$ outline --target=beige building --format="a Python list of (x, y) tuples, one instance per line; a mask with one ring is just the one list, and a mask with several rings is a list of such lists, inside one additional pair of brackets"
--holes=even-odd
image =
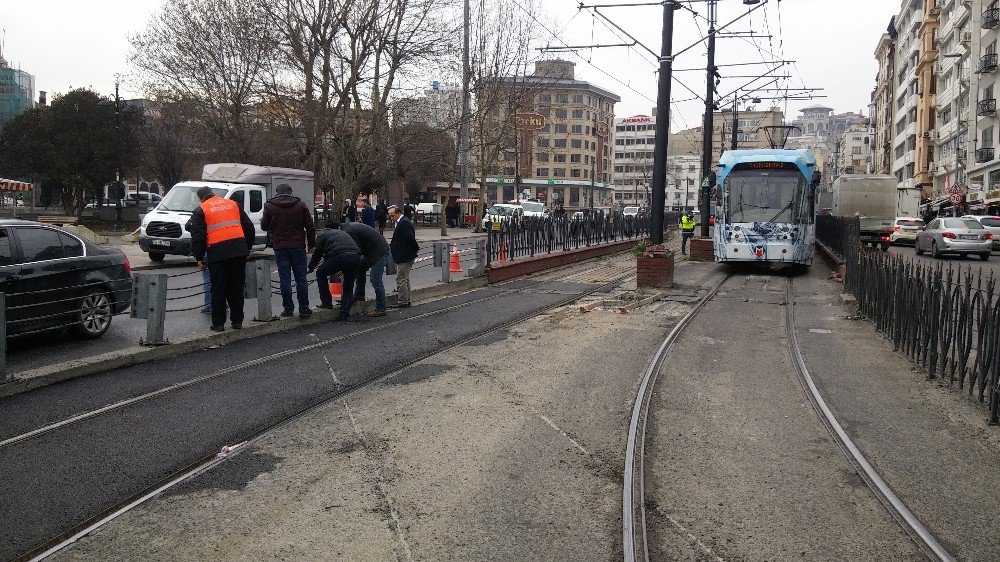
[(857, 124), (851, 126), (848, 130), (841, 134), (837, 142), (835, 151), (837, 159), (836, 174), (855, 174), (866, 173), (868, 160), (868, 126), (863, 124)]
[[(487, 181), (490, 202), (511, 200), (522, 196), (526, 188), (532, 197), (543, 198), (551, 205), (563, 204), (568, 208), (586, 207), (590, 205), (599, 206), (610, 198), (612, 167), (612, 135), (615, 103), (621, 100), (616, 94), (575, 78), (575, 63), (561, 60), (536, 61), (534, 73), (528, 76), (502, 78), (501, 83), (518, 101), (515, 107), (508, 109), (507, 121), (514, 121), (514, 114), (536, 114), (541, 116), (543, 124), (540, 128), (511, 130), (511, 138), (504, 143), (508, 149), (489, 171)], [(520, 191), (515, 190), (515, 180), (521, 180)], [(546, 186), (562, 186), (558, 190)]]
[[(737, 149), (771, 148), (768, 139), (762, 128), (768, 126), (775, 126), (784, 125), (784, 114), (779, 108), (774, 107), (767, 110), (755, 110), (741, 111), (736, 115), (737, 124)], [(718, 162), (723, 152), (730, 149), (732, 141), (733, 121), (733, 114), (728, 111), (714, 112), (713, 121), (713, 162)]]
[(876, 86), (872, 96), (871, 128), (872, 132), (870, 150), (871, 167), (869, 173), (889, 174), (892, 163), (892, 150), (895, 90), (895, 40), (896, 36), (895, 17), (890, 20), (887, 32), (882, 35), (875, 52), (875, 56), (879, 69), (876, 78)]
[(971, 19), (971, 53), (972, 65), (979, 70), (971, 75), (971, 89), (975, 111), (970, 118), (969, 137), (974, 150), (970, 150), (971, 156), (968, 172), (968, 191), (967, 198), (970, 210), (978, 212), (1000, 213), (1000, 163), (996, 149), (998, 131), (1000, 131), (1000, 121), (997, 116), (998, 80), (997, 42), (1000, 37), (1000, 7), (996, 1), (977, 0), (973, 3)]
[(939, 28), (940, 14), (937, 0), (924, 0), (922, 19), (919, 26), (918, 37), (918, 56), (916, 60), (915, 71), (917, 83), (916, 102), (916, 145), (914, 179), (914, 187), (921, 189), (925, 196), (933, 195), (934, 179), (932, 168), (935, 158), (934, 135), (937, 121), (936, 108), (937, 78), (934, 72), (938, 57), (937, 32)]

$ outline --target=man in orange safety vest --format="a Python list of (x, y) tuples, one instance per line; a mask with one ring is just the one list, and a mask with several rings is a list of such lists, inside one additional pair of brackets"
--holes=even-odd
[(251, 220), (235, 201), (217, 196), (210, 187), (202, 187), (197, 192), (201, 205), (193, 211), (191, 220), (192, 254), (202, 269), (208, 269), (211, 282), (212, 321), (211, 330), (224, 332), (228, 306), (233, 329), (241, 329), (244, 318), (245, 261), (249, 258), (255, 235), (255, 229)]

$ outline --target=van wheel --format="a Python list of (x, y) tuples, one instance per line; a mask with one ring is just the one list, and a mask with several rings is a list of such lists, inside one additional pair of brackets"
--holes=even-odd
[(151, 261), (156, 262), (162, 262), (165, 258), (165, 254), (158, 252), (149, 252), (148, 255)]
[(76, 324), (71, 328), (75, 335), (85, 339), (94, 339), (100, 337), (109, 329), (112, 319), (112, 306), (109, 294), (100, 288), (92, 288), (86, 292), (79, 303), (76, 318)]

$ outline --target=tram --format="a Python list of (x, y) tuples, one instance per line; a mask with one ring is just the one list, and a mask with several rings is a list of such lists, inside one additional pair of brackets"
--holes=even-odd
[(814, 155), (810, 150), (756, 149), (727, 151), (721, 156), (717, 180), (718, 210), (715, 223), (714, 238), (715, 257), (718, 262), (754, 262), (763, 265), (811, 265), (815, 252), (815, 193), (820, 177)]

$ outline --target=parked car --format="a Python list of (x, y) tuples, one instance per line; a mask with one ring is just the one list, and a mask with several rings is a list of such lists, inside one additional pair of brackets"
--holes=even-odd
[(993, 234), (993, 249), (996, 250), (1000, 249), (1000, 216), (990, 215), (966, 215), (961, 218), (971, 218), (980, 222), (986, 230)]
[(642, 215), (641, 208), (637, 206), (625, 206), (622, 212), (623, 216), (628, 217), (636, 218)]
[(68, 328), (82, 338), (98, 338), (109, 329), (114, 314), (125, 312), (130, 306), (132, 283), (129, 261), (120, 250), (102, 248), (59, 228), (30, 221), (0, 220), (0, 289), (6, 296), (6, 328), (8, 336), (24, 335), (43, 331)]
[(524, 211), (521, 205), (509, 204), (494, 204), (487, 210), (487, 214), (482, 220), (482, 228), (487, 229), (487, 222), (492, 223), (493, 230), (499, 230), (501, 224), (505, 221), (513, 219), (521, 219), (524, 215)]
[(925, 228), (916, 234), (915, 251), (918, 256), (929, 250), (935, 258), (939, 258), (946, 253), (958, 254), (963, 256), (973, 254), (978, 255), (984, 262), (990, 258), (993, 241), (993, 235), (974, 219), (945, 217), (932, 220)]
[(897, 245), (903, 242), (910, 243), (914, 243), (917, 235), (921, 228), (925, 226), (925, 222), (922, 219), (910, 217), (896, 217), (894, 221), (894, 229), (890, 236), (890, 245)]
[(520, 204), (523, 211), (524, 218), (548, 218), (551, 212), (546, 207), (544, 203), (535, 201), (524, 201)]

